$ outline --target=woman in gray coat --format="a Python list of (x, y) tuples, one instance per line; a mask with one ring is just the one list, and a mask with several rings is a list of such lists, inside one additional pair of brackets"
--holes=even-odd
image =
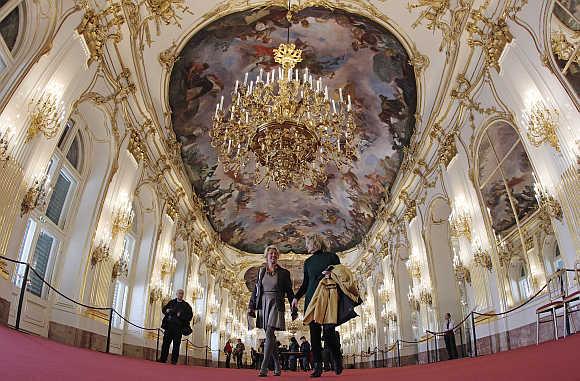
[(263, 359), (258, 377), (266, 377), (268, 370), (268, 362), (272, 357), (275, 365), (274, 376), (280, 376), (281, 370), (276, 345), (275, 331), (285, 331), (285, 320), (284, 316), (285, 306), (285, 297), (289, 303), (293, 300), (294, 296), (291, 279), (290, 272), (278, 265), (279, 251), (275, 246), (268, 246), (265, 250), (266, 263), (264, 267), (260, 268), (257, 281), (250, 300), (248, 308), (248, 314), (256, 318), (256, 327), (264, 329), (266, 336)]

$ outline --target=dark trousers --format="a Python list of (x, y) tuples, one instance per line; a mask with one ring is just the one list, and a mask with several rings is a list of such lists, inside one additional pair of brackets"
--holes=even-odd
[(225, 363), (226, 368), (230, 368), (231, 352), (230, 354), (226, 354), (226, 358)]
[(313, 363), (320, 367), (322, 366), (322, 336), (324, 336), (325, 344), (330, 351), (333, 358), (338, 360), (341, 356), (340, 351), (340, 342), (334, 325), (326, 325), (322, 326), (314, 321), (309, 324), (311, 340), (311, 346), (313, 354)]
[(236, 360), (237, 368), (239, 369), (243, 368), (243, 364), (242, 362), (243, 356), (243, 352), (239, 354), (236, 354)]
[(310, 369), (309, 364), (308, 354), (306, 354), (300, 357), (301, 370), (306, 371)]
[(179, 358), (180, 347), (182, 336), (180, 328), (172, 327), (168, 327), (164, 332), (163, 341), (159, 361), (165, 363), (167, 360), (171, 343), (173, 343), (171, 362), (172, 364), (176, 364)]
[(450, 359), (457, 359), (458, 357), (455, 339), (455, 337), (453, 333), (445, 333), (444, 335), (444, 339), (449, 360)]

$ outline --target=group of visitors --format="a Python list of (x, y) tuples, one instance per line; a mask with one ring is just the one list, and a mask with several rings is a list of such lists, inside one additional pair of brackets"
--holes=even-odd
[(245, 350), (245, 346), (239, 337), (234, 348), (231, 344), (231, 341), (228, 339), (223, 349), (226, 358), (225, 363), (226, 368), (230, 368), (232, 354), (236, 362), (236, 367), (239, 369), (243, 368), (243, 355)]

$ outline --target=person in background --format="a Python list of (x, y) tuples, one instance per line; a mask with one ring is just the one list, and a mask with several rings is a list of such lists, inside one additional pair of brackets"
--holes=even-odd
[(164, 331), (163, 340), (160, 357), (157, 361), (165, 363), (167, 360), (171, 343), (173, 343), (171, 362), (174, 366), (178, 362), (183, 329), (188, 328), (193, 316), (193, 312), (191, 306), (183, 299), (184, 295), (184, 291), (180, 289), (176, 291), (176, 298), (169, 301), (166, 305), (161, 308), (164, 315), (161, 326)]
[(297, 369), (297, 357), (296, 353), (300, 351), (300, 347), (295, 337), (291, 337), (290, 339), (290, 343), (288, 349), (288, 350), (291, 354), (288, 357), (288, 362), (289, 370), (294, 371), (298, 370)]
[[(321, 279), (329, 274), (326, 270), (331, 266), (340, 264), (340, 259), (336, 253), (326, 252), (323, 241), (321, 236), (317, 234), (311, 234), (306, 239), (305, 244), (307, 251), (312, 255), (304, 261), (304, 273), (303, 282), (296, 294), (294, 299), (291, 304), (294, 309), (297, 305), (299, 300), (302, 296), (305, 296), (305, 313), (319, 283)], [(310, 377), (321, 377), (322, 373), (322, 335), (331, 352), (336, 374), (341, 374), (343, 369), (339, 338), (336, 333), (335, 326), (328, 324), (322, 325), (313, 321), (309, 323), (310, 333), (310, 338), (312, 342), (313, 366), (314, 371)]]
[(258, 360), (256, 369), (259, 370), (263, 361), (264, 355), (265, 340), (264, 339), (260, 339), (260, 343), (258, 349)]
[(449, 360), (458, 358), (454, 332), (455, 324), (451, 318), (451, 314), (449, 312), (445, 314), (445, 318), (443, 322), (444, 339)]
[(242, 363), (243, 358), (243, 354), (245, 350), (245, 346), (242, 342), (241, 339), (237, 339), (237, 343), (235, 347), (234, 353), (236, 361), (237, 368), (239, 369), (243, 368), (243, 361)]
[(224, 351), (226, 359), (225, 364), (226, 368), (230, 368), (230, 363), (233, 350), (230, 340), (228, 339), (224, 347)]
[(308, 342), (304, 336), (303, 335), (300, 339), (301, 342), (300, 347), (301, 356), (300, 359), (301, 367), (303, 371), (307, 371), (310, 370), (309, 358), (311, 349), (310, 343)]
[(251, 348), (251, 367), (252, 369), (256, 369), (256, 366), (258, 354), (256, 350), (252, 347)]

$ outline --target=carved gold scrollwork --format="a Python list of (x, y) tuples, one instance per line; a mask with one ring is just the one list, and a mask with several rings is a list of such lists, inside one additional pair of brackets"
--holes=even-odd
[(107, 7), (100, 11), (95, 10), (87, 6), (85, 8), (85, 13), (79, 25), (76, 30), (79, 35), (83, 36), (90, 57), (87, 63), (89, 65), (93, 62), (102, 60), (104, 52), (104, 47), (107, 41), (111, 40), (116, 43), (120, 42), (122, 37), (120, 30), (120, 26), (124, 23), (124, 19), (121, 7), (119, 3), (112, 3)]
[(483, 9), (481, 8), (470, 13), (470, 21), (467, 25), (467, 29), (470, 35), (468, 42), (469, 46), (481, 46), (484, 52), (486, 59), (485, 65), (487, 69), (494, 67), (498, 73), (500, 70), (499, 61), (503, 52), (507, 46), (513, 39), (513, 37), (504, 18), (500, 18), (495, 22), (483, 15)]
[(137, 131), (132, 131), (127, 149), (137, 162), (138, 164), (144, 158), (145, 152), (142, 141), (141, 137)]
[(444, 139), (439, 151), (439, 159), (440, 163), (444, 165), (446, 169), (451, 161), (457, 154), (457, 150), (455, 142), (455, 134), (451, 133)]

